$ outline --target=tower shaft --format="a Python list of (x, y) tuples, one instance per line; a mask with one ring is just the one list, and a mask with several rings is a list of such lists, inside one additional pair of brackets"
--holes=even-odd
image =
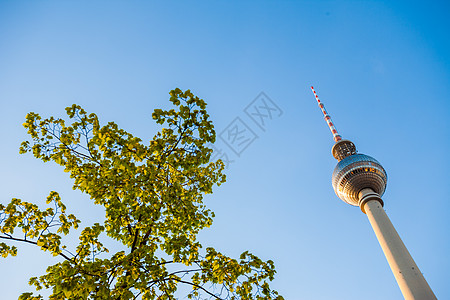
[(359, 194), (362, 212), (365, 212), (374, 231), (391, 269), (405, 299), (410, 300), (415, 300), (436, 299), (436, 297), (401, 239), (383, 208), (381, 198), (372, 189), (364, 189)]

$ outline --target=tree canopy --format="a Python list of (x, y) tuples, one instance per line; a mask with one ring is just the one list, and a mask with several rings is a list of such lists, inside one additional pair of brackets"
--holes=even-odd
[[(275, 273), (273, 261), (264, 261), (247, 251), (243, 252), (238, 259), (228, 257), (211, 247), (204, 249), (196, 237), (200, 230), (211, 225), (215, 214), (202, 203), (204, 195), (212, 192), (214, 186), (225, 182), (222, 161), (210, 161), (212, 151), (207, 144), (215, 142), (216, 136), (213, 125), (206, 111), (206, 103), (188, 91), (175, 90), (170, 91), (170, 100), (175, 108), (168, 110), (155, 109), (152, 118), (163, 127), (148, 144), (110, 122), (102, 126), (96, 114), (87, 112), (77, 104), (66, 108), (70, 123), (60, 118), (49, 117), (44, 119), (37, 113), (29, 113), (24, 124), (31, 139), (22, 143), (20, 153), (31, 153), (43, 162), (52, 161), (63, 167), (74, 181), (73, 188), (89, 195), (93, 202), (104, 207), (105, 215), (104, 222), (78, 229), (81, 222), (74, 214), (68, 213), (58, 193), (52, 190), (46, 201), (49, 207), (42, 209), (35, 204), (13, 198), (8, 205), (0, 204), (0, 254), (4, 257), (17, 255), (17, 242), (34, 244), (39, 249), (60, 257), (59, 262), (48, 267), (45, 274), (28, 279), (38, 292), (41, 288), (50, 290), (49, 299), (174, 299), (176, 290), (183, 284), (190, 287), (187, 297), (191, 299), (283, 299), (268, 286)], [(79, 243), (73, 250), (64, 244), (64, 238), (70, 231), (79, 234)], [(120, 251), (112, 253), (104, 245), (106, 239), (113, 239), (121, 245)], [(23, 293), (18, 299), (44, 299), (41, 295)]]

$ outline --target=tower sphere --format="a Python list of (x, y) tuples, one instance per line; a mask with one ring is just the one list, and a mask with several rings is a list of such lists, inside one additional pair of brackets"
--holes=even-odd
[(367, 155), (361, 154), (355, 154), (348, 156), (339, 161), (333, 172), (332, 179), (332, 184), (335, 192), (339, 198), (350, 205), (359, 206), (359, 199), (358, 195), (360, 191), (366, 188), (370, 188), (380, 196), (382, 196), (386, 188), (387, 180), (387, 175), (385, 170), (377, 160)]

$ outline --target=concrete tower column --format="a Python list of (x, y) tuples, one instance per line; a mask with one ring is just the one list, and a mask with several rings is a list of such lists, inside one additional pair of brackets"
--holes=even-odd
[(383, 208), (383, 203), (379, 195), (369, 188), (365, 188), (359, 194), (359, 205), (362, 211), (366, 214), (393, 273), (405, 299), (423, 300), (436, 299), (436, 297), (407, 249), (402, 241)]

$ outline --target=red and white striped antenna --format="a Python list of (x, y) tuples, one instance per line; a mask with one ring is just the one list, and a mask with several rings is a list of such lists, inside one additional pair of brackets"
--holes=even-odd
[(320, 100), (313, 87), (312, 85), (311, 88), (318, 103), (318, 104), (324, 115), (324, 118), (328, 125), (333, 135), (333, 138), (336, 143), (343, 139), (342, 138), (338, 133), (337, 130), (334, 125), (329, 114), (327, 112), (325, 108), (323, 103)]

